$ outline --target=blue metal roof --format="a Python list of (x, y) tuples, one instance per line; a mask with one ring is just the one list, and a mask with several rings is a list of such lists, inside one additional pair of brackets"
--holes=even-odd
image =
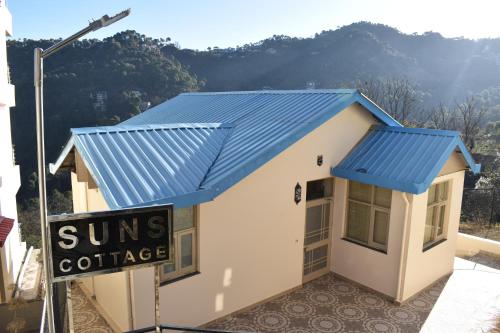
[(384, 126), (376, 126), (368, 134), (338, 166), (332, 168), (332, 175), (378, 186), (416, 194), (425, 192), (453, 152), (457, 150), (461, 153), (471, 170), (475, 173), (479, 172), (481, 166), (475, 163), (472, 157), (463, 143), (458, 132), (440, 130), (408, 128)]
[[(96, 129), (73, 130), (74, 145), (82, 155), (87, 165), (93, 172), (100, 188), (107, 187), (105, 197), (112, 208), (166, 203), (171, 202), (179, 206), (184, 206), (210, 200), (230, 187), (351, 104), (358, 103), (370, 111), (374, 117), (384, 124), (394, 126), (402, 126), (368, 99), (354, 89), (329, 90), (265, 91), (206, 93), (190, 93), (182, 94), (122, 123), (118, 126)], [(155, 150), (162, 151), (161, 158), (166, 160), (172, 156), (188, 154), (182, 161), (184, 167), (174, 172), (164, 172), (156, 165), (165, 162), (158, 157), (154, 162), (142, 163), (140, 157), (132, 156), (132, 152), (143, 157), (152, 157)], [(159, 130), (170, 139), (161, 141), (144, 139), (142, 134), (132, 134), (149, 125), (169, 128)], [(229, 125), (199, 129), (185, 129), (182, 136), (175, 129), (179, 123), (205, 123), (232, 124), (229, 131)], [(71, 149), (71, 141), (51, 171), (55, 172)], [(120, 144), (108, 132), (118, 133), (125, 128), (124, 134), (118, 135)], [(173, 176), (182, 178), (182, 184), (174, 186), (176, 180), (168, 178)], [(193, 143), (193, 136), (202, 140), (200, 147)], [(198, 168), (200, 172), (192, 176), (191, 170)], [(205, 145), (211, 146), (214, 150), (206, 152)], [(155, 183), (156, 178), (162, 179), (159, 183)], [(134, 164), (129, 165), (133, 158)]]
[[(232, 126), (225, 124), (169, 124), (167, 125), (142, 125), (130, 126), (124, 125), (104, 127), (72, 129), (72, 138), (66, 148), (67, 153), (74, 145), (78, 151), (109, 206), (113, 209), (123, 207), (140, 206), (146, 203), (161, 200), (174, 201), (172, 197), (176, 197), (199, 191), (200, 185), (217, 156)], [(63, 154), (51, 171), (57, 169), (65, 155)]]

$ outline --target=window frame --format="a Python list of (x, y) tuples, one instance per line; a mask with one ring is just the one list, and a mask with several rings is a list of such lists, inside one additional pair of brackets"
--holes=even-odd
[[(447, 233), (448, 229), (449, 219), (449, 207), (451, 188), (452, 185), (451, 180), (444, 180), (439, 182), (433, 183), (429, 188), (427, 192), (427, 201), (425, 218), (424, 225), (423, 248), (423, 252), (446, 240)], [(427, 226), (427, 221), (428, 211), (432, 208), (433, 210), (433, 214), (432, 233), (431, 240), (425, 243), (425, 229)], [(431, 188), (437, 185), (436, 194), (436, 201), (429, 203), (428, 201)], [(440, 185), (443, 185), (446, 184), (446, 197), (443, 201), (441, 198)], [(441, 234), (438, 234), (441, 213), (444, 208), (442, 230)]]
[[(199, 250), (198, 236), (199, 232), (198, 213), (198, 206), (192, 206), (193, 210), (193, 227), (174, 232), (173, 241), (174, 239), (174, 258), (175, 270), (169, 273), (165, 273), (162, 266), (160, 270), (160, 284), (166, 284), (176, 281), (183, 278), (191, 276), (199, 272), (199, 255), (198, 248)], [(182, 256), (181, 249), (181, 237), (190, 234), (192, 235), (192, 265), (182, 268), (181, 265)]]
[[(389, 190), (391, 194), (390, 206), (389, 208), (375, 204), (375, 195), (377, 186), (360, 182), (356, 182), (370, 187), (370, 203), (355, 199), (350, 198), (350, 183), (355, 181), (349, 180), (347, 183), (345, 213), (345, 220), (343, 234), (343, 239), (357, 244), (380, 252), (387, 253), (389, 241), (390, 221), (391, 220), (390, 215), (392, 204), (392, 189), (384, 188), (383, 189)], [(357, 239), (352, 238), (348, 236), (349, 218), (349, 210), (351, 202), (370, 207), (370, 217), (368, 235), (368, 242), (364, 242)], [(375, 225), (375, 215), (376, 211), (382, 212), (388, 214), (386, 240), (386, 244), (381, 244), (373, 240)]]

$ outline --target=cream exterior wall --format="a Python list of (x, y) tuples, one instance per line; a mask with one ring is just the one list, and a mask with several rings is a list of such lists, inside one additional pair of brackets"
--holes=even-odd
[[(130, 290), (126, 271), (125, 272), (115, 273), (80, 279), (87, 289), (95, 296), (96, 300), (105, 312), (107, 318), (112, 318), (114, 324), (124, 331), (131, 329), (129, 318), (131, 312), (129, 298)], [(88, 177), (88, 173), (82, 162), (81, 157), (76, 153), (75, 159), (77, 172), (71, 174), (73, 193), (73, 208), (75, 213), (90, 211), (101, 211), (109, 209), (100, 191), (96, 188), (89, 187)]]
[(391, 209), (390, 213), (388, 243), (387, 253), (383, 253), (354, 243), (343, 239), (346, 222), (347, 199), (348, 181), (340, 178), (335, 178), (335, 190), (333, 220), (333, 225), (332, 268), (333, 272), (393, 298), (396, 297), (397, 282), (399, 274), (398, 270), (401, 253), (401, 242), (405, 212), (405, 203), (402, 197), (402, 193), (397, 191), (392, 191)]
[(432, 184), (444, 181), (450, 181), (449, 198), (445, 218), (448, 223), (445, 241), (423, 252), (423, 244), (427, 205), (428, 191), (418, 195), (412, 195), (412, 201), (409, 225), (410, 238), (407, 246), (408, 250), (408, 255), (404, 271), (403, 284), (403, 293), (402, 298), (405, 300), (411, 297), (440, 278), (453, 272), (453, 267), (459, 224), (464, 178), (464, 171), (460, 171), (436, 177)]
[[(14, 86), (8, 82), (8, 73), (6, 43), (6, 35), (12, 35), (12, 20), (11, 15), (5, 4), (1, 3), (0, 6), (0, 215), (16, 220), (4, 245), (0, 250), (0, 281), (4, 281), (0, 287), (3, 292), (0, 292), (0, 302), (4, 302), (10, 300), (10, 291), (9, 286), (15, 283), (26, 251), (26, 244), (21, 242), (19, 226), (17, 219), (17, 210), (16, 195), (20, 186), (19, 166), (15, 165), (13, 158), (13, 153), (11, 133), (10, 110), (9, 108), (15, 105), (14, 94)], [(5, 294), (5, 299), (2, 299), (2, 294)]]

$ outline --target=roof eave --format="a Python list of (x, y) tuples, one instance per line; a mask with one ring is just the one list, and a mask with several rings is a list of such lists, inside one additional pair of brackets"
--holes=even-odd
[(68, 156), (74, 147), (74, 139), (73, 135), (72, 135), (64, 147), (56, 161), (57, 162), (51, 163), (49, 165), (49, 170), (51, 174), (55, 174), (66, 160)]

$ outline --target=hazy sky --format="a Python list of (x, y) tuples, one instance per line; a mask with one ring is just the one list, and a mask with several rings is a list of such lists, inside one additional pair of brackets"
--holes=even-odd
[(276, 34), (281, 34), (300, 37), (308, 37), (319, 31), (332, 29), (358, 21), (368, 21), (393, 26), (406, 33), (433, 31), (438, 32), (447, 37), (462, 37), (471, 38), (500, 37), (500, 0), (398, 0), (302, 0), (248, 0), (244, 1), (232, 0), (134, 0), (7, 0), (7, 4), (13, 16), (14, 38), (40, 38), (65, 37), (84, 27), (91, 18), (96, 19), (105, 14), (111, 15), (129, 7), (133, 10), (131, 16), (107, 28), (88, 35), (89, 38), (102, 38), (123, 30), (132, 29), (152, 37), (171, 37), (173, 41), (177, 41), (184, 47), (203, 49), (209, 46), (228, 47), (258, 41)]

